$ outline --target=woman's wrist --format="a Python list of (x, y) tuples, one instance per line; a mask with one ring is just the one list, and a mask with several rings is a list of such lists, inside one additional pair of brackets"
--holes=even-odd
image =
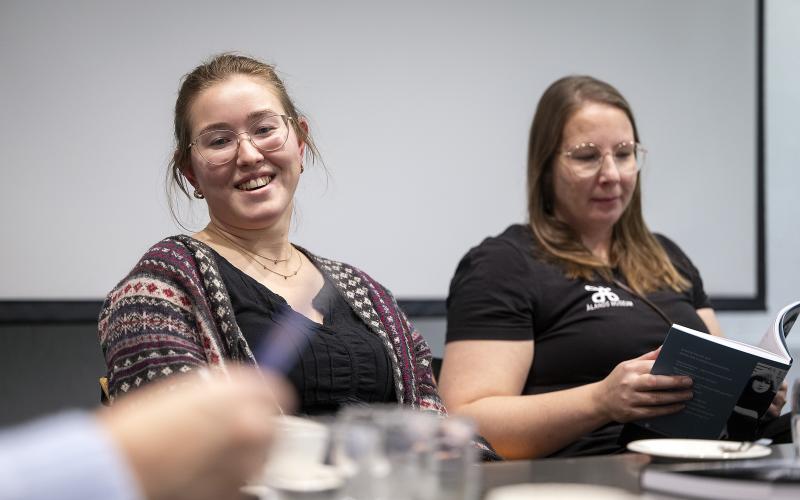
[(588, 398), (591, 406), (590, 411), (592, 414), (597, 416), (599, 421), (598, 424), (603, 425), (613, 420), (612, 414), (608, 405), (608, 393), (606, 389), (605, 379), (596, 382), (588, 384), (585, 387), (589, 392), (590, 397)]

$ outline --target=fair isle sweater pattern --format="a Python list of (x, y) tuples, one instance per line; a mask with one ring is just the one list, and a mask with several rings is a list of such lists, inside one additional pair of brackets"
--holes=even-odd
[[(228, 361), (255, 364), (255, 359), (236, 322), (229, 296), (209, 246), (188, 236), (180, 235), (167, 238), (150, 248), (131, 271), (109, 294), (102, 307), (98, 327), (99, 340), (107, 364), (109, 388), (111, 402), (120, 395), (159, 379), (201, 367), (225, 371)], [(381, 338), (392, 362), (395, 388), (399, 404), (447, 415), (437, 391), (430, 367), (431, 353), (424, 339), (413, 327), (388, 291), (362, 271), (346, 264), (318, 257), (300, 248), (332, 283), (370, 330)]]

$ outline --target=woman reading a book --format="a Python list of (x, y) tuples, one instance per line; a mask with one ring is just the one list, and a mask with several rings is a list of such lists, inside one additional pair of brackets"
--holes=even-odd
[(722, 334), (697, 270), (675, 242), (649, 231), (643, 220), (639, 173), (645, 158), (631, 108), (623, 96), (611, 85), (588, 76), (570, 76), (554, 82), (541, 97), (531, 128), (528, 163), (528, 224), (513, 224), (498, 236), (487, 238), (463, 257), (452, 280), (448, 300), (447, 342), (439, 385), (449, 410), (472, 416), (478, 421), (481, 433), (507, 458), (521, 458), (612, 453), (623, 449), (617, 443), (622, 423), (677, 412), (692, 395), (692, 380), (682, 376), (656, 376), (648, 374), (672, 322), (716, 335)]

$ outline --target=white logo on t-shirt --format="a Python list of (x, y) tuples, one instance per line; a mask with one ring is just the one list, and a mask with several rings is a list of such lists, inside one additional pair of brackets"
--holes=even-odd
[(629, 300), (620, 300), (619, 296), (614, 292), (612, 292), (610, 287), (585, 285), (585, 290), (589, 292), (593, 292), (591, 296), (592, 303), (586, 303), (586, 311), (593, 311), (597, 309), (612, 307), (633, 307), (633, 302)]
[(596, 292), (591, 297), (592, 301), (596, 304), (607, 301), (619, 301), (619, 297), (616, 293), (612, 292), (610, 287), (594, 286), (586, 285), (584, 290)]

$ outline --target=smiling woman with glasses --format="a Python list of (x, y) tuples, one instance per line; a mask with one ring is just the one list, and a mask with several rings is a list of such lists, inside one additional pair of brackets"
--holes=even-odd
[(194, 234), (169, 237), (154, 245), (108, 296), (99, 319), (99, 338), (108, 368), (108, 390), (110, 402), (153, 381), (206, 366), (224, 371), (234, 363), (255, 364), (284, 373), (297, 390), (300, 413), (314, 415), (336, 412), (342, 405), (392, 402), (445, 415), (431, 372), (431, 355), (428, 346), (384, 287), (355, 267), (320, 257), (288, 240), (295, 194), (307, 161), (318, 157), (306, 119), (299, 113), (273, 67), (248, 57), (224, 53), (201, 65), (184, 77), (175, 106), (175, 150), (168, 178), (179, 191), (207, 206), (210, 223)]
[[(387, 324), (405, 317), (391, 300), (388, 309), (377, 310), (371, 302), (382, 300), (389, 294), (369, 276), (347, 265), (322, 258), (288, 241), (295, 192), (307, 161), (319, 157), (306, 120), (298, 111), (273, 67), (252, 58), (224, 53), (203, 64), (184, 77), (175, 107), (175, 151), (169, 177), (180, 192), (208, 206), (209, 224), (195, 234), (169, 237), (153, 246), (131, 272), (108, 296), (99, 323), (101, 345), (108, 365), (109, 394), (111, 401), (152, 381), (208, 365), (224, 370), (232, 363), (254, 364), (271, 360), (265, 368), (284, 370), (300, 395), (300, 413), (313, 414), (332, 412), (345, 403), (395, 401), (437, 412), (444, 411), (428, 370), (422, 369), (430, 355), (422, 337), (404, 320), (399, 331)], [(398, 349), (414, 351), (418, 355), (404, 358)], [(369, 300), (355, 304), (353, 291)]]
[[(541, 96), (530, 131), (528, 165), (528, 223), (514, 225), (470, 250), (462, 259), (451, 282), (448, 304), (447, 341), (439, 386), (449, 410), (475, 417), (482, 432), (502, 455), (511, 458), (588, 455), (620, 452), (621, 423), (677, 412), (692, 395), (692, 382), (688, 377), (649, 375), (651, 366), (672, 322), (720, 336), (721, 332), (697, 269), (675, 243), (648, 230), (642, 215), (640, 175), (647, 153), (640, 140), (630, 105), (614, 87), (590, 76), (568, 76), (553, 83)], [(776, 414), (785, 400), (785, 387), (770, 410)]]

